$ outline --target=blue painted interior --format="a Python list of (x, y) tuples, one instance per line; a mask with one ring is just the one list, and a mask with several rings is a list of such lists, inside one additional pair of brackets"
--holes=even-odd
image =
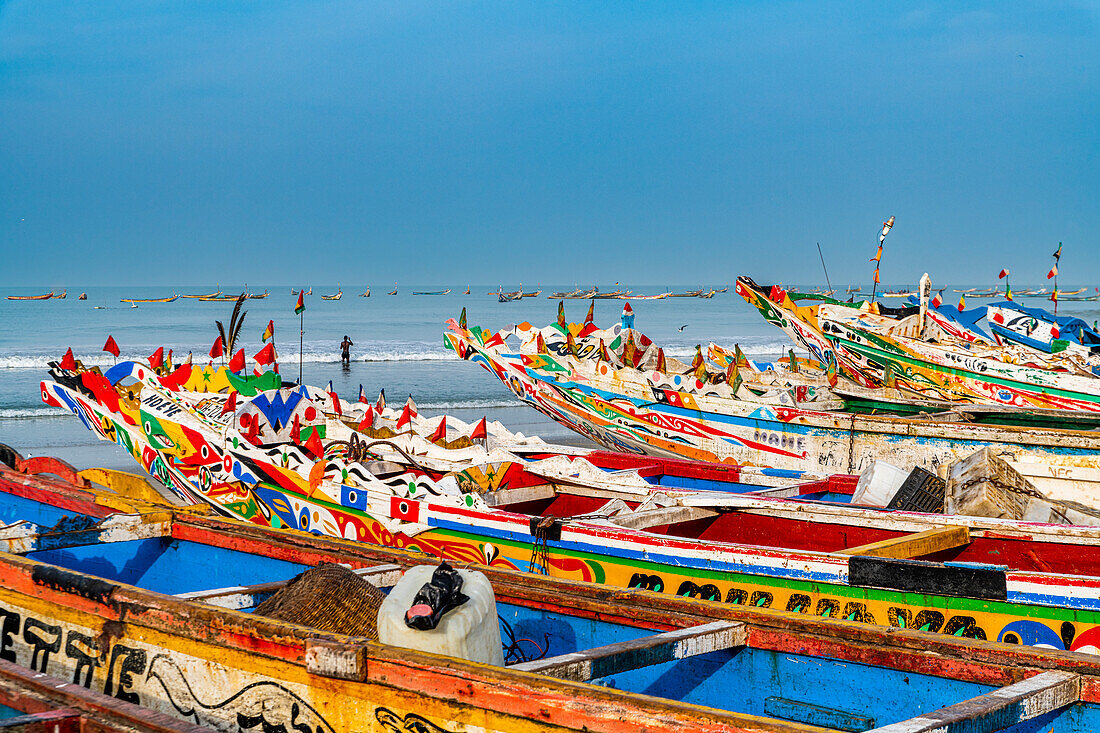
[[(990, 686), (835, 660), (746, 648), (738, 651), (725, 651), (653, 666), (592, 681), (603, 686), (768, 718), (764, 708), (766, 698), (774, 696), (871, 719), (879, 726), (897, 722), (990, 692)], [(512, 626), (517, 639), (530, 639), (542, 646), (547, 632), (550, 636), (548, 657), (651, 635), (651, 631), (498, 603), (498, 614)], [(1100, 730), (1100, 706), (1080, 705), (1007, 729), (1016, 733), (1064, 733)], [(535, 646), (523, 641), (524, 651), (535, 651)]]
[(30, 553), (27, 557), (74, 570), (168, 594), (254, 584), (288, 579), (306, 569), (305, 565), (168, 538), (155, 538)]
[(0, 524), (9, 524), (26, 519), (45, 528), (53, 527), (63, 517), (69, 517), (86, 516), (76, 512), (72, 512), (35, 501), (9, 494), (4, 493), (0, 502)]
[(0, 720), (21, 716), (25, 714), (25, 713), (10, 707), (0, 704)]

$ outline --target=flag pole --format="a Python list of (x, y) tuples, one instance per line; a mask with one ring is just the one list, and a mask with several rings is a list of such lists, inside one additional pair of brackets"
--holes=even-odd
[(299, 385), (301, 385), (303, 377), (302, 368), (303, 359), (304, 337), (304, 307), (300, 315), (300, 340), (299, 363)]

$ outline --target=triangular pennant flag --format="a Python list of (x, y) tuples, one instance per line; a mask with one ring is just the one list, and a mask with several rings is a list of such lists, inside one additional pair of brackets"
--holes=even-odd
[(319, 430), (315, 425), (309, 437), (306, 442), (305, 447), (319, 459), (324, 458), (324, 448), (319, 436)]
[(269, 322), (266, 327), (262, 335), (262, 341), (266, 341), (274, 337), (274, 325), (273, 320), (269, 320)]
[(329, 380), (326, 386), (325, 391), (329, 393), (333, 392), (333, 384), (332, 380)]
[(873, 274), (873, 282), (876, 284), (880, 284), (880, 278), (879, 269), (877, 266)]
[(266, 365), (274, 363), (276, 359), (276, 354), (273, 343), (268, 343), (254, 356), (254, 360), (261, 365)]
[(396, 423), (396, 429), (398, 430), (407, 425), (411, 425), (412, 414), (409, 406), (407, 403), (403, 408), (401, 413)]
[(600, 356), (602, 360), (610, 362), (612, 360), (611, 355), (606, 345), (602, 339), (600, 341)]
[(377, 399), (375, 408), (377, 413), (381, 415), (386, 406), (386, 401), (384, 392), (384, 388), (382, 388)]
[(429, 439), (430, 442), (437, 443), (446, 440), (447, 429), (446, 420), (446, 416), (443, 416), (438, 426)]
[(880, 243), (878, 246), (877, 254), (872, 258), (868, 261), (877, 263), (881, 261), (882, 253), (883, 249), (883, 245)]
[[(320, 460), (322, 456), (318, 455), (319, 460), (315, 462), (310, 471), (308, 481), (310, 489), (309, 496), (312, 496), (320, 487), (323, 482), (326, 468), (326, 461)], [(313, 436), (316, 437), (316, 432)], [(307, 447), (310, 445), (307, 442)]]
[(220, 414), (226, 414), (235, 412), (237, 404), (237, 392), (232, 390), (229, 394), (227, 399), (224, 404)]
[(662, 348), (658, 347), (657, 353), (657, 357), (656, 370), (662, 374), (667, 372), (667, 368), (665, 355)]
[(541, 331), (536, 334), (536, 353), (541, 354), (546, 354), (547, 352), (546, 345), (541, 332)]
[(836, 358), (834, 353), (830, 351), (828, 354), (828, 363), (826, 371), (827, 380), (830, 387), (835, 387), (838, 381), (837, 366)]
[(1048, 273), (1047, 279), (1052, 279), (1058, 275), (1058, 271), (1057, 264), (1055, 264)]
[(747, 358), (743, 353), (738, 344), (735, 343), (735, 362), (738, 367), (744, 366), (748, 367), (748, 362)]
[(1053, 323), (1051, 327), (1051, 339), (1060, 339), (1060, 329), (1057, 323)]
[(730, 387), (735, 395), (741, 385), (742, 380), (738, 366), (736, 361), (730, 361), (727, 367), (725, 375), (726, 382)]
[(1006, 285), (1005, 296), (1007, 300), (1012, 301), (1013, 299), (1013, 295), (1009, 285), (1006, 282)]
[(210, 350), (209, 353), (211, 359), (217, 358), (222, 356), (224, 352), (224, 345), (221, 337), (219, 336), (215, 341)]
[(566, 343), (569, 353), (575, 357), (578, 355), (578, 350), (577, 345), (570, 331), (566, 331)]
[(356, 428), (361, 431), (368, 429), (373, 428), (375, 415), (372, 406), (368, 405), (363, 417)]
[(584, 323), (586, 324), (590, 324), (594, 323), (594, 300), (590, 301), (590, 306), (586, 315)]
[(467, 316), (466, 309), (467, 308), (463, 307), (459, 319), (458, 326), (463, 330), (467, 330)]
[(150, 367), (154, 369), (160, 368), (164, 363), (164, 347), (159, 347), (148, 359)]
[(338, 416), (342, 416), (342, 407), (340, 399), (335, 391), (329, 390), (329, 395), (332, 401), (334, 413)]
[(931, 304), (933, 308), (939, 308), (942, 304), (942, 300), (940, 294), (937, 293), (931, 300)]
[(692, 367), (693, 374), (697, 379), (705, 381), (707, 378), (707, 372), (704, 358), (701, 352), (701, 345), (697, 345), (695, 357), (693, 358)]
[(635, 362), (635, 357), (636, 347), (633, 340), (632, 330), (629, 330), (627, 340), (623, 345), (622, 350), (622, 358), (625, 365), (634, 366)]
[(789, 368), (792, 373), (799, 373), (799, 364), (796, 356), (792, 348), (789, 351)]
[(66, 352), (59, 365), (61, 369), (68, 370), (75, 370), (77, 366), (71, 347)]
[(557, 319), (556, 323), (563, 330), (567, 328), (567, 323), (564, 309), (564, 305), (563, 301), (559, 301), (559, 305)]
[(965, 310), (966, 306), (965, 296), (960, 294), (960, 298), (958, 306), (958, 310), (961, 312)]
[(120, 351), (113, 337), (109, 335), (103, 347), (103, 351), (111, 354), (116, 358), (120, 355)]
[(300, 437), (301, 427), (300, 416), (295, 412), (290, 433), (291, 440), (296, 444), (300, 442)]
[(184, 363), (185, 365), (190, 366), (192, 365), (193, 361), (193, 354), (190, 350), (186, 359)]
[(173, 350), (169, 349), (168, 355), (167, 355), (164, 366), (169, 370), (171, 370), (173, 366)]
[(785, 291), (778, 285), (773, 285), (769, 293), (769, 298), (774, 302), (781, 304), (785, 295)]
[(293, 312), (297, 315), (303, 313), (305, 309), (304, 300), (304, 288), (299, 290), (298, 299)]
[(471, 432), (469, 437), (473, 440), (481, 439), (483, 440), (487, 439), (487, 428), (486, 419), (484, 416), (474, 427)]
[(361, 383), (360, 386), (358, 398), (358, 402), (361, 403), (366, 404), (367, 400), (364, 389)]
[(405, 405), (411, 412), (412, 417), (418, 417), (418, 411), (417, 406), (413, 400), (412, 396), (410, 394), (405, 404)]
[(245, 367), (245, 355), (243, 347), (237, 351), (230, 360), (228, 366), (230, 371), (236, 372), (242, 371)]
[(1002, 269), (998, 275), (998, 279), (1003, 279), (1009, 276), (1009, 274), (1010, 274), (1008, 269)]

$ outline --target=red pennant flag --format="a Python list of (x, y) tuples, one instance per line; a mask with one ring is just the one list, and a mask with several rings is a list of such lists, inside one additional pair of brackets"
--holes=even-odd
[(360, 386), (358, 401), (360, 403), (367, 404), (367, 401), (362, 383)]
[(931, 305), (935, 308), (939, 308), (942, 304), (942, 300), (939, 294), (936, 294), (931, 301)]
[(212, 359), (221, 357), (224, 353), (224, 346), (221, 337), (219, 336), (210, 349), (209, 354)]
[(269, 322), (264, 331), (262, 335), (262, 341), (266, 341), (273, 338), (274, 334), (274, 327), (273, 320), (269, 320)]
[(1051, 279), (1057, 276), (1058, 272), (1057, 265), (1054, 265), (1048, 273), (1047, 279)]
[(435, 430), (429, 439), (431, 442), (435, 443), (446, 440), (447, 427), (446, 422), (446, 416), (444, 416)]
[(308, 440), (306, 441), (305, 448), (314, 454), (319, 459), (324, 457), (324, 448), (319, 437), (319, 431), (315, 425)]
[(487, 428), (486, 419), (484, 416), (474, 427), (469, 436), (472, 440), (481, 439), (487, 439)]
[(164, 347), (159, 347), (149, 358), (149, 364), (151, 368), (156, 369), (162, 366), (164, 362)]
[(411, 425), (412, 413), (409, 404), (406, 404), (403, 409), (401, 414), (396, 424), (396, 429), (400, 430), (403, 426)]
[(362, 419), (358, 425), (357, 429), (361, 431), (365, 430), (369, 428), (373, 428), (375, 415), (372, 407), (369, 404)]
[(220, 414), (234, 413), (237, 406), (237, 391), (231, 391), (224, 405)]
[(59, 365), (61, 369), (68, 370), (75, 370), (77, 367), (71, 347), (70, 347), (65, 354)]
[(290, 436), (294, 443), (300, 443), (300, 438), (301, 424), (299, 415), (295, 413), (291, 429)]
[(777, 303), (781, 303), (785, 292), (781, 287), (777, 285), (773, 285), (770, 291), (769, 296), (772, 301)]
[(1008, 269), (1002, 269), (999, 274), (998, 277), (999, 279), (1003, 279), (1009, 276), (1009, 274), (1010, 274)]
[(235, 353), (229, 362), (229, 369), (233, 372), (239, 372), (245, 368), (245, 354), (243, 348)]
[(338, 416), (342, 416), (342, 409), (340, 399), (335, 391), (329, 391), (328, 393), (332, 401), (333, 405), (333, 409), (334, 413)]
[(261, 365), (267, 365), (273, 363), (276, 359), (276, 354), (273, 343), (268, 343), (254, 356), (254, 360)]
[(107, 340), (104, 345), (102, 350), (113, 355), (116, 359), (119, 355), (120, 351), (113, 337), (109, 335)]
[(379, 415), (381, 415), (386, 405), (386, 401), (384, 393), (384, 387), (380, 391), (379, 396), (376, 403), (375, 410)]

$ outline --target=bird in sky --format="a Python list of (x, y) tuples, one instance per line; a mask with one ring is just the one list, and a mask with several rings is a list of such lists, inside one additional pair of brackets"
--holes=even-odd
[(686, 328), (688, 324), (683, 324), (685, 325), (680, 326), (678, 330), (679, 332), (683, 332), (685, 328)]

